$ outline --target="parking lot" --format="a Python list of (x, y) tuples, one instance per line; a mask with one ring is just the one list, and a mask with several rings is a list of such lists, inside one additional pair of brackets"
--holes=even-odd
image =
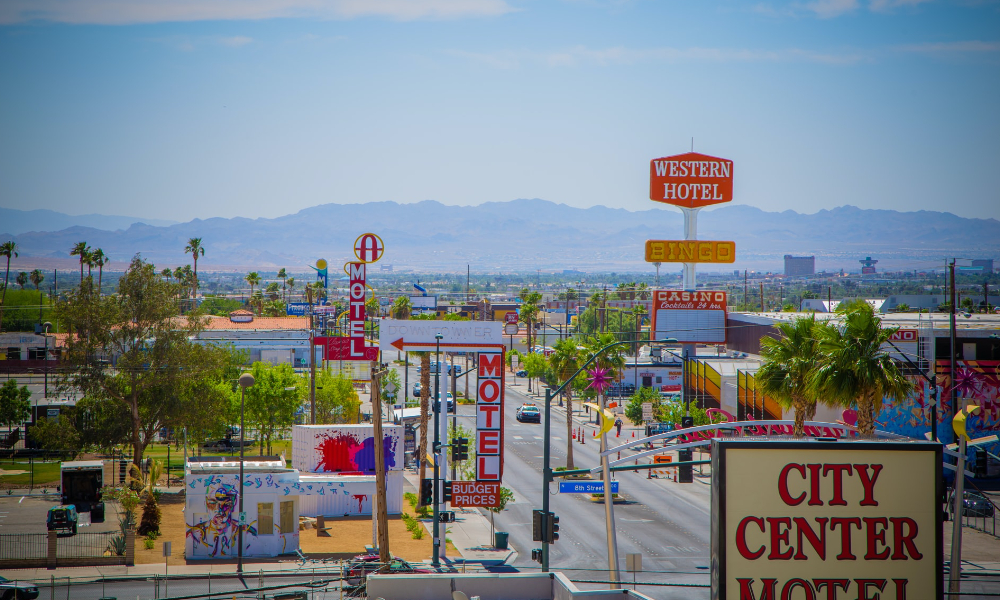
[[(47, 533), (46, 520), (48, 509), (59, 504), (60, 498), (57, 493), (45, 495), (23, 496), (12, 495), (0, 497), (0, 534)], [(89, 523), (90, 513), (80, 513), (79, 532), (101, 532), (118, 530), (118, 505), (113, 502), (106, 502), (106, 511), (104, 523)]]

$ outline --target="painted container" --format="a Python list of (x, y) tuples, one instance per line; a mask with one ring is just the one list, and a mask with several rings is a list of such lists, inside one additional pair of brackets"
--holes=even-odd
[[(355, 516), (372, 515), (372, 500), (375, 494), (375, 476), (365, 476), (329, 474), (300, 474), (300, 483), (301, 487), (300, 508), (302, 516), (311, 517), (322, 515), (328, 517)], [(387, 476), (387, 513), (392, 514), (400, 514), (402, 509), (403, 483), (404, 479), (402, 471), (388, 471)]]
[[(375, 475), (374, 427), (370, 425), (295, 425), (292, 432), (292, 467), (298, 469), (303, 473), (337, 473), (345, 475)], [(403, 426), (386, 424), (382, 426), (386, 471), (401, 471), (403, 467)]]

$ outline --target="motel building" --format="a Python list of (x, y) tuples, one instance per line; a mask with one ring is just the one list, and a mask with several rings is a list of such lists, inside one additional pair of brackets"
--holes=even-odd
[[(195, 336), (194, 340), (201, 343), (232, 344), (236, 349), (249, 351), (249, 364), (260, 361), (275, 364), (289, 364), (296, 368), (307, 368), (309, 364), (309, 317), (258, 317), (245, 308), (230, 312), (228, 316), (209, 316), (204, 330)], [(322, 359), (322, 350), (317, 348), (316, 355), (317, 365)]]

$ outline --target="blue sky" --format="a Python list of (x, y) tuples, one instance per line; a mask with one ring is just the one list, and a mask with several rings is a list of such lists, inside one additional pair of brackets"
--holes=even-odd
[(648, 160), (690, 150), (731, 159), (735, 165), (735, 201), (769, 210), (815, 211), (845, 204), (902, 210), (947, 210), (963, 216), (1000, 218), (1000, 114), (1000, 2), (993, 0), (826, 0), (795, 2), (528, 0), (3, 0), (0, 17), (0, 207), (53, 209), (73, 214), (95, 212), (180, 220), (218, 216), (274, 217), (325, 202), (416, 201), (427, 199), (462, 205), (536, 197), (577, 206), (603, 205), (638, 210), (655, 206), (648, 198)]

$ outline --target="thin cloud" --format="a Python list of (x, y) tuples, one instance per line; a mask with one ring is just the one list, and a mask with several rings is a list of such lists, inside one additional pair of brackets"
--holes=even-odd
[(253, 38), (245, 36), (196, 36), (178, 35), (155, 38), (151, 38), (150, 41), (185, 52), (192, 52), (202, 47), (211, 46), (222, 46), (232, 48), (239, 48), (255, 42)]
[(914, 44), (897, 46), (896, 49), (900, 51), (914, 53), (942, 56), (952, 56), (960, 54), (987, 53), (993, 53), (1000, 52), (1000, 42), (996, 41), (989, 42), (987, 41), (972, 40), (964, 41)]
[(37, 20), (78, 24), (118, 25), (163, 22), (183, 22), (213, 20), (254, 20), (286, 18), (351, 19), (365, 17), (379, 17), (402, 21), (423, 19), (440, 20), (499, 16), (516, 10), (504, 0), (4, 0), (0, 5), (0, 24), (10, 24)]
[(811, 11), (821, 18), (833, 18), (857, 10), (859, 5), (857, 0), (815, 0), (817, 1), (804, 4), (803, 8)]
[(225, 46), (236, 48), (244, 46), (253, 42), (252, 38), (244, 36), (233, 36), (229, 37), (223, 37), (218, 39), (218, 43)]
[(872, 11), (879, 12), (889, 12), (896, 8), (916, 6), (930, 1), (932, 0), (870, 0), (869, 7)]

